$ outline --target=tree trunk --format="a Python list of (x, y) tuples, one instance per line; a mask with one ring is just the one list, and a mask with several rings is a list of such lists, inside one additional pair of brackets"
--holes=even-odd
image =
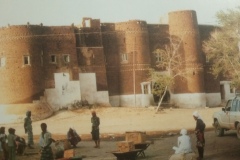
[(162, 101), (167, 91), (167, 88), (169, 87), (166, 86), (163, 94), (158, 104), (158, 106), (156, 110), (157, 113), (162, 103)]

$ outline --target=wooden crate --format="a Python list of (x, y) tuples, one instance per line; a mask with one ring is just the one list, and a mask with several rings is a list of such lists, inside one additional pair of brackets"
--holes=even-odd
[(77, 148), (72, 148), (74, 149), (69, 149), (64, 151), (64, 158), (74, 159), (75, 160), (76, 159), (77, 160), (82, 158), (81, 152), (82, 151)]
[(134, 143), (131, 141), (119, 141), (121, 142), (117, 142), (117, 147), (119, 152), (127, 152), (131, 151), (135, 149), (134, 147)]
[(135, 144), (140, 143), (144, 143), (146, 140), (146, 132), (137, 131), (133, 131), (131, 132), (126, 132), (125, 135), (125, 140), (128, 141), (133, 141), (134, 143)]
[(71, 158), (76, 156), (76, 152), (75, 149), (67, 149), (69, 150), (65, 150), (64, 153), (64, 158)]

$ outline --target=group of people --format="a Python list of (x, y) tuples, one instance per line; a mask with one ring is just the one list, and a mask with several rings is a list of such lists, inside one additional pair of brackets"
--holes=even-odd
[(26, 114), (26, 118), (24, 119), (24, 123), (25, 133), (29, 134), (28, 135), (28, 144), (26, 144), (26, 142), (24, 138), (19, 136), (15, 134), (16, 130), (13, 128), (9, 128), (8, 130), (8, 134), (5, 133), (5, 127), (0, 127), (0, 158), (6, 160), (15, 160), (16, 154), (20, 155), (24, 154), (25, 149), (28, 145), (29, 148), (34, 148), (32, 147), (33, 143), (33, 139), (32, 128), (31, 122), (32, 124), (31, 117), (31, 113), (29, 110)]
[[(193, 117), (196, 122), (195, 132), (197, 143), (196, 141), (196, 146), (198, 150), (198, 155), (199, 155), (197, 159), (200, 160), (204, 159), (203, 158), (204, 152), (205, 140), (204, 136), (205, 124), (202, 119), (200, 115), (196, 110), (193, 114)], [(181, 136), (179, 137), (178, 138), (178, 144), (177, 148), (175, 145), (173, 148), (175, 150), (175, 154), (190, 153), (194, 152), (192, 150), (191, 140), (189, 136), (187, 135), (187, 131), (186, 129), (182, 129), (180, 132)]]
[[(25, 139), (16, 135), (15, 134), (15, 129), (13, 128), (9, 128), (8, 131), (8, 136), (5, 132), (5, 127), (1, 127), (0, 130), (0, 159), (7, 160), (15, 160), (16, 154), (23, 155), (26, 147), (30, 149), (34, 149), (33, 133), (31, 115), (31, 111), (27, 111), (26, 113), (26, 117), (24, 119), (24, 129), (28, 139), (27, 144), (25, 140)], [(51, 133), (47, 130), (47, 124), (42, 122), (40, 126), (42, 131), (40, 137), (39, 143), (41, 151), (41, 155), (40, 160), (54, 160), (54, 157), (51, 145), (54, 142), (56, 142), (52, 137)], [(95, 110), (94, 112), (93, 110), (91, 119), (92, 127), (92, 132), (91, 130), (92, 138), (95, 143), (95, 148), (100, 148), (99, 128), (100, 122), (100, 118), (97, 116)], [(71, 145), (75, 148), (77, 145), (81, 140), (81, 138), (73, 128), (69, 128), (68, 132), (67, 133), (67, 138)]]
[(26, 144), (25, 139), (16, 135), (15, 134), (15, 129), (13, 128), (9, 128), (8, 130), (8, 134), (5, 133), (5, 127), (0, 127), (0, 148), (1, 154), (0, 158), (6, 160), (15, 160), (16, 154), (22, 155), (23, 154), (26, 147)]

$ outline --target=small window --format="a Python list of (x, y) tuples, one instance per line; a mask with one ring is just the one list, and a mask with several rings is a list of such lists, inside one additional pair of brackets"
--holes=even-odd
[(6, 63), (6, 58), (5, 57), (1, 57), (0, 60), (0, 67), (4, 67)]
[(23, 61), (24, 65), (30, 65), (30, 56), (28, 55), (24, 55), (23, 57)]
[(70, 57), (67, 53), (66, 55), (63, 55), (63, 60), (65, 63), (69, 63), (70, 61)]
[(162, 60), (162, 54), (161, 53), (157, 53), (156, 52), (155, 57), (156, 62), (161, 62)]
[(125, 52), (123, 55), (122, 53), (122, 62), (127, 62), (128, 60), (128, 56)]
[(144, 85), (143, 88), (144, 86), (144, 94), (148, 94), (148, 85)]
[(56, 55), (50, 55), (50, 62), (53, 63), (57, 63)]

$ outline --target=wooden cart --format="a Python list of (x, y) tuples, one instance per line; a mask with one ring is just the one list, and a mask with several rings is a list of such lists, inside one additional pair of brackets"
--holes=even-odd
[(137, 156), (140, 156), (145, 157), (145, 155), (144, 151), (148, 148), (151, 143), (152, 142), (147, 141), (146, 142), (140, 143), (138, 143), (134, 144), (135, 148), (135, 149), (139, 149), (142, 151), (138, 152)]
[(117, 160), (135, 160), (137, 157), (138, 153), (142, 152), (142, 149), (136, 149), (126, 152), (114, 151), (110, 153), (114, 154), (117, 158)]

